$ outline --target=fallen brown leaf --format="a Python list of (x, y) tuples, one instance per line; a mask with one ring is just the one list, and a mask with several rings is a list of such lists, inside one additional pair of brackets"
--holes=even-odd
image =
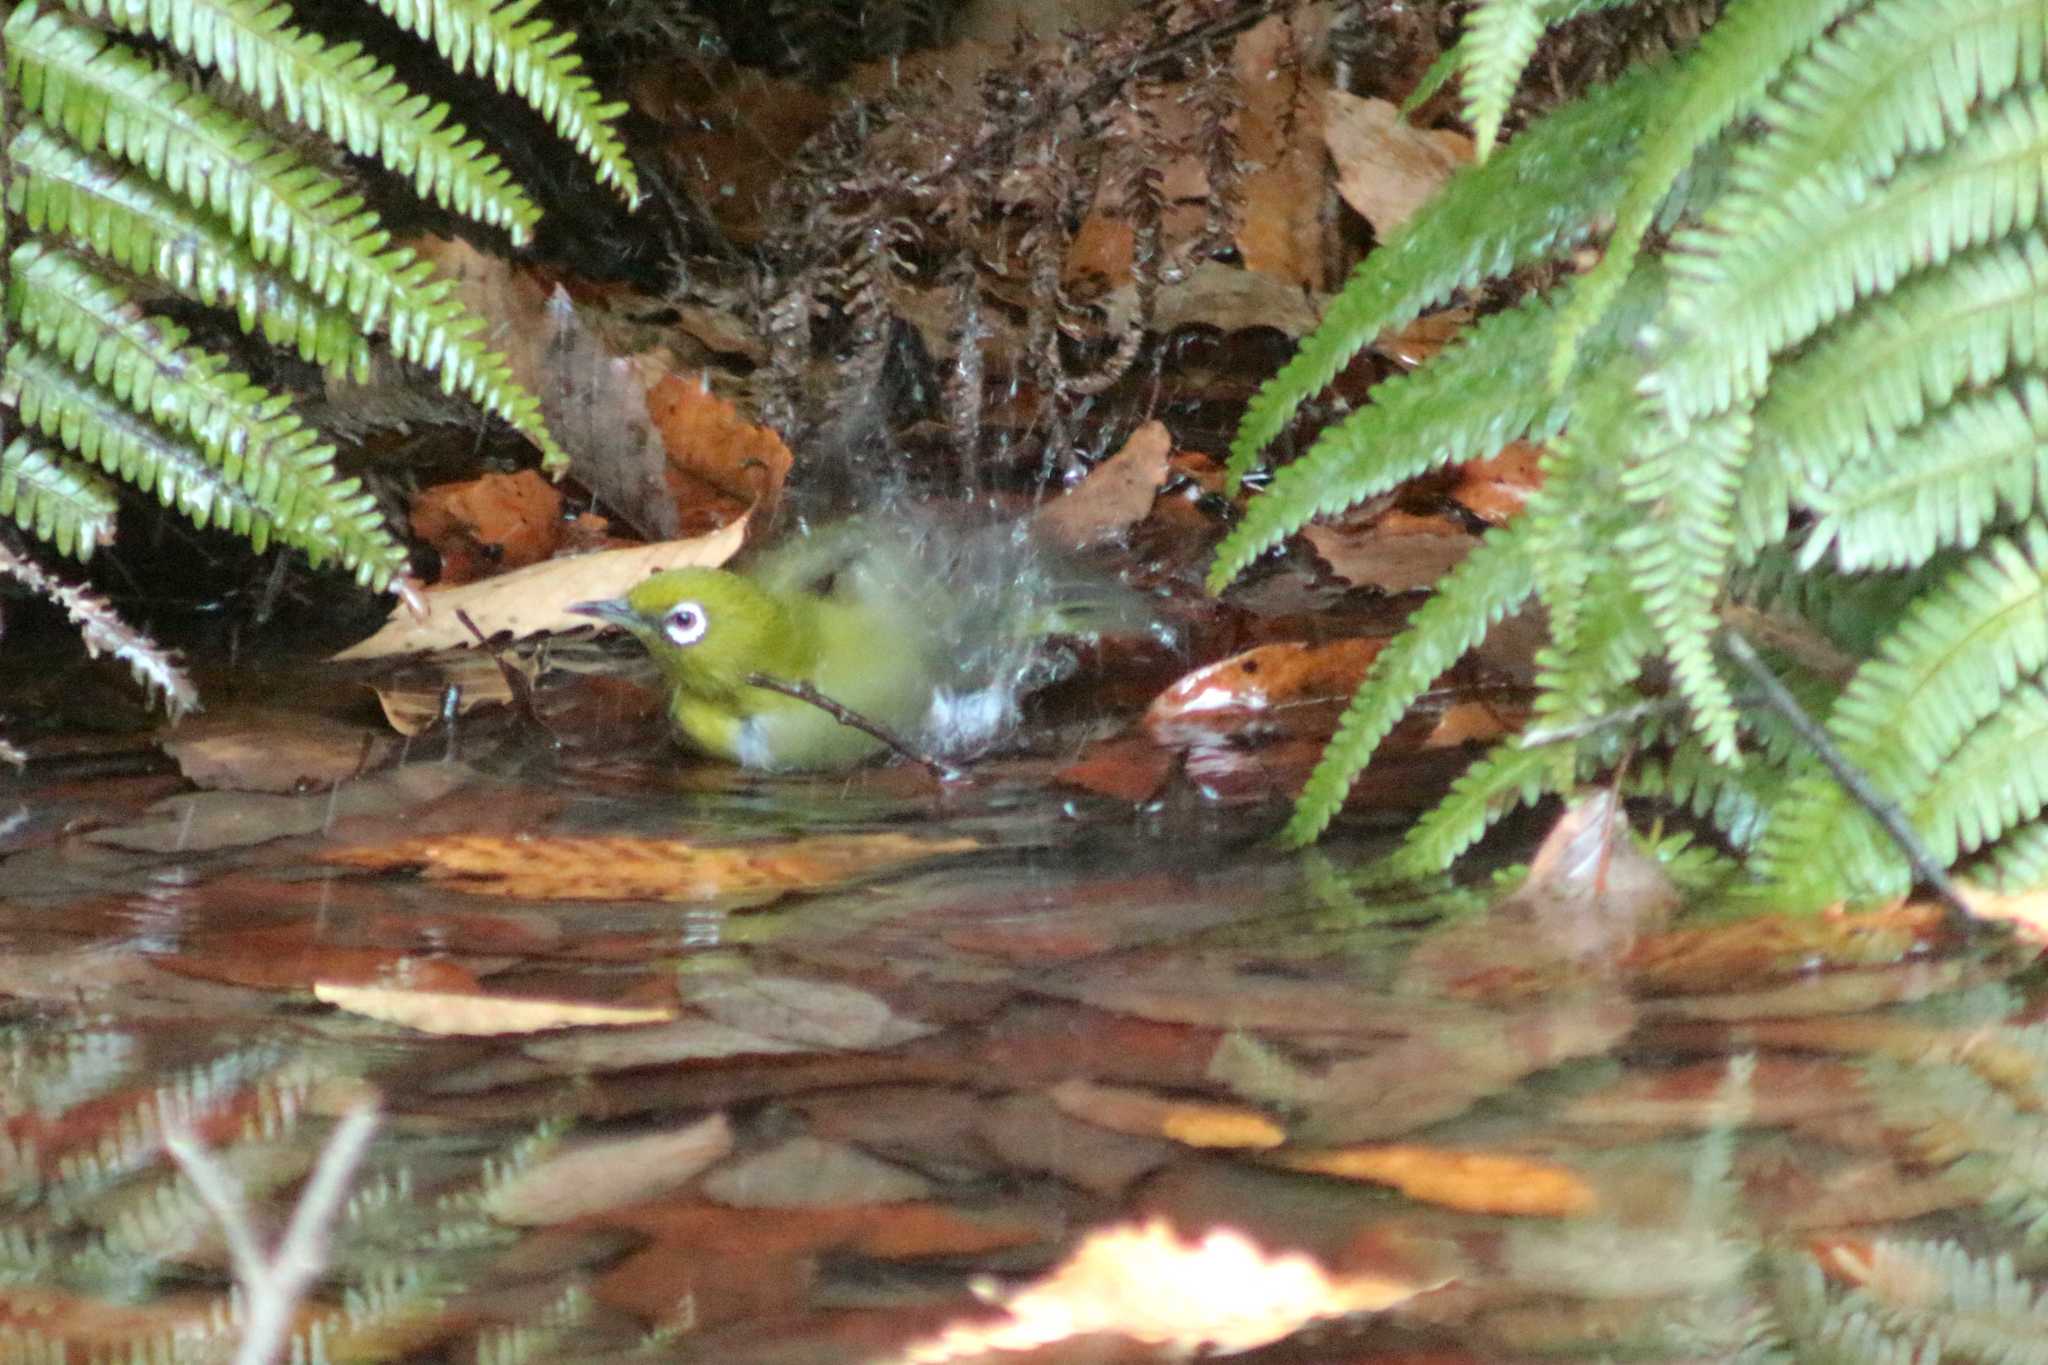
[(1577, 1174), (1557, 1164), (1530, 1157), (1444, 1149), (1414, 1144), (1394, 1144), (1282, 1153), (1273, 1160), (1289, 1169), (1389, 1185), (1417, 1201), (1473, 1213), (1530, 1216), (1562, 1216), (1586, 1212), (1597, 1202), (1594, 1190)]
[(1243, 95), (1236, 130), (1239, 157), (1252, 168), (1242, 178), (1237, 243), (1246, 268), (1313, 290), (1323, 284), (1323, 204), (1326, 193), (1322, 141), (1325, 82), (1313, 74), (1320, 68), (1315, 56), (1326, 44), (1330, 12), (1312, 7), (1268, 16), (1236, 39), (1231, 60)]
[(1515, 440), (1490, 458), (1470, 461), (1458, 467), (1457, 480), (1450, 490), (1450, 497), (1468, 511), (1492, 525), (1502, 525), (1519, 512), (1542, 482), (1542, 447), (1530, 442)]
[(932, 1183), (908, 1169), (875, 1158), (850, 1146), (806, 1136), (791, 1139), (774, 1148), (725, 1165), (703, 1180), (701, 1187), (706, 1197), (732, 1207), (763, 1209), (815, 1208), (912, 1202), (931, 1194)]
[(286, 794), (327, 789), (381, 767), (396, 749), (390, 735), (303, 711), (264, 707), (229, 705), (187, 719), (160, 741), (188, 781), (201, 788)]
[(686, 531), (718, 525), (754, 509), (763, 521), (769, 518), (793, 463), (793, 456), (778, 433), (746, 420), (732, 404), (710, 392), (702, 377), (689, 378), (672, 374), (661, 377), (646, 391), (646, 409), (667, 451), (668, 480)]
[(696, 902), (742, 897), (754, 902), (841, 883), (929, 858), (979, 847), (973, 838), (921, 839), (890, 831), (722, 846), (703, 846), (684, 840), (610, 836), (527, 837), (480, 834), (420, 838), (324, 853), (322, 861), (378, 871), (420, 866), (432, 880), (448, 882), (469, 893), (532, 900), (634, 900)]
[(650, 1199), (678, 1189), (733, 1149), (731, 1124), (721, 1112), (674, 1130), (582, 1143), (552, 1155), (489, 1188), (484, 1200), (485, 1211), (502, 1222), (528, 1226), (548, 1225)]
[(1336, 576), (1353, 586), (1374, 588), (1391, 593), (1414, 591), (1433, 586), (1468, 554), (1478, 539), (1449, 518), (1420, 516), (1391, 509), (1364, 526), (1334, 527), (1312, 522), (1301, 532)]
[(1152, 419), (1137, 428), (1117, 453), (1090, 471), (1080, 484), (1043, 507), (1034, 518), (1037, 526), (1053, 543), (1077, 550), (1089, 548), (1117, 536), (1144, 517), (1165, 478), (1172, 449), (1171, 436), (1164, 423)]
[(1472, 139), (1449, 130), (1423, 130), (1408, 123), (1394, 103), (1333, 90), (1325, 94), (1323, 135), (1338, 176), (1338, 190), (1348, 204), (1368, 221), (1381, 239), (1414, 213), (1458, 168), (1472, 160)]

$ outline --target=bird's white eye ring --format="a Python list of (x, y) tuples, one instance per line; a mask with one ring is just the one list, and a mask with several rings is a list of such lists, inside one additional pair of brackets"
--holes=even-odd
[(687, 647), (702, 639), (708, 627), (708, 616), (701, 604), (686, 601), (675, 604), (666, 611), (662, 619), (662, 632), (673, 645)]

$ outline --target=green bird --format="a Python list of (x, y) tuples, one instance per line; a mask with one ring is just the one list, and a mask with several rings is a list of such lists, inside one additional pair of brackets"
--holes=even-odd
[(626, 629), (649, 651), (669, 690), (669, 720), (684, 745), (743, 767), (777, 772), (850, 768), (884, 749), (884, 742), (807, 701), (750, 682), (756, 675), (813, 689), (841, 707), (933, 752), (955, 754), (983, 747), (1015, 719), (1021, 695), (1062, 675), (1072, 660), (1044, 647), (1047, 637), (1159, 629), (1138, 594), (1062, 560), (1021, 527), (985, 526), (966, 532), (916, 517), (845, 521), (788, 542), (742, 571), (690, 568), (653, 574), (622, 598), (579, 603), (568, 610)]

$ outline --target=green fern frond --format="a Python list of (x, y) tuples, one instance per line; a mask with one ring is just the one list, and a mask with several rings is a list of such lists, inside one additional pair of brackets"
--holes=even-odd
[(453, 287), (408, 249), (391, 247), (378, 219), (330, 178), (299, 160), (263, 131), (63, 13), (25, 5), (8, 21), (8, 58), (25, 106), (87, 148), (101, 150), (148, 171), (170, 191), (225, 220), (261, 262), (286, 269), (292, 279), (326, 302), (346, 307), (366, 329), (384, 329), (395, 353), (437, 372), (443, 385), (501, 416), (541, 449), (547, 467), (564, 468), (567, 460), (542, 422), (537, 400), (514, 380), (502, 357), (473, 339), (484, 323), (461, 308)]
[[(7, 359), (9, 391), (26, 423), (63, 442), (67, 449), (185, 516), (200, 528), (222, 528), (244, 536), (258, 553), (267, 548), (279, 527), (256, 497), (228, 480), (198, 447), (133, 412), (51, 354), (24, 345), (15, 347)], [(303, 549), (317, 562), (331, 552), (329, 528), (319, 525), (290, 527), (281, 538)]]
[(1299, 409), (1384, 330), (1405, 324), (1462, 288), (1558, 253), (1584, 238), (1621, 195), (1621, 175), (1639, 128), (1665, 90), (1668, 71), (1654, 67), (1633, 72), (1538, 121), (1482, 166), (1464, 168), (1357, 268), (1316, 329), (1303, 339), (1295, 355), (1252, 397), (1232, 445), (1229, 467), (1233, 480), (1241, 480)]
[(33, 344), (55, 352), (126, 406), (192, 442), (229, 481), (262, 504), (288, 538), (301, 538), (315, 559), (337, 558), (369, 586), (382, 587), (405, 566), (404, 551), (391, 537), (373, 500), (355, 480), (338, 480), (332, 466), (333, 451), (289, 411), (288, 401), (251, 383), (217, 356), (186, 345), (183, 330), (161, 319), (144, 319), (120, 291), (75, 257), (33, 240), (16, 249), (11, 259), (8, 310)]
[(72, 11), (140, 36), (164, 40), (175, 51), (223, 77), (267, 112), (274, 111), (411, 180), (418, 194), (483, 224), (506, 230), (516, 246), (528, 243), (540, 213), (500, 161), (450, 119), (449, 108), (408, 90), (386, 66), (363, 54), (354, 42), (335, 47), (290, 25), (291, 7), (258, 0), (62, 0)]
[(1652, 118), (1641, 125), (1649, 132), (1627, 175), (1627, 190), (1620, 199), (1602, 260), (1587, 276), (1560, 328), (1560, 338), (1550, 371), (1553, 384), (1561, 386), (1577, 362), (1577, 344), (1615, 300), (1634, 268), (1642, 242), (1667, 197), (1691, 166), (1698, 152), (1733, 124), (1754, 112), (1767, 88), (1792, 56), (1805, 50), (1858, 0), (1734, 0), (1694, 51), (1684, 58)]
[(1464, 116), (1473, 129), (1477, 160), (1486, 161), (1497, 143), (1500, 128), (1519, 80), (1545, 30), (1544, 0), (1484, 0), (1468, 13), (1459, 45)]
[(2036, 818), (2048, 804), (2048, 691), (2035, 682), (2005, 694), (1996, 713), (1973, 731), (1952, 757), (1942, 763), (1929, 784), (1916, 793), (1909, 815), (1935, 855), (1948, 863), (1988, 845), (2006, 833)]
[(614, 125), (627, 106), (602, 102), (570, 46), (574, 35), (558, 31), (546, 19), (529, 19), (539, 0), (370, 0), (377, 8), (403, 27), (432, 43), (453, 68), (488, 77), (499, 89), (513, 91), (541, 115), (591, 163), (600, 182), (613, 187), (629, 205), (639, 202), (638, 179)]
[(1386, 378), (1372, 392), (1370, 403), (1321, 433), (1303, 456), (1278, 471), (1218, 550), (1207, 583), (1218, 593), (1261, 555), (1318, 516), (1334, 514), (1429, 470), (1489, 455), (1516, 438), (1546, 439), (1560, 429), (1567, 410), (1540, 385), (1540, 367), (1547, 359), (1553, 309), (1541, 301), (1482, 319), (1456, 344), (1424, 368)]
[(1697, 739), (1687, 739), (1667, 753), (1642, 756), (1630, 768), (1626, 788), (1632, 796), (1656, 798), (1706, 819), (1730, 846), (1741, 850), (1752, 844), (1764, 828), (1770, 799), (1778, 784), (1756, 763), (1733, 769), (1711, 756)]
[(1440, 873), (1483, 836), (1490, 827), (1515, 809), (1570, 787), (1573, 773), (1569, 758), (1544, 749), (1516, 747), (1512, 741), (1499, 745), (1459, 777), (1445, 797), (1405, 832), (1401, 846), (1384, 861), (1389, 879), (1404, 880)]
[(2009, 97), (1979, 115), (1960, 139), (1935, 155), (1911, 163), (1882, 187), (1839, 176), (1805, 181), (1768, 218), (1760, 214), (1743, 237), (1707, 243), (1693, 235), (1673, 258), (1675, 316), (1680, 317), (1686, 336), (1654, 382), (1663, 408), (1674, 429), (1762, 390), (1771, 355), (1802, 341), (1866, 297), (1888, 291), (1904, 276), (2028, 227), (2040, 217), (2048, 190), (2048, 92), (2029, 90)]
[(1731, 565), (1733, 512), (1750, 447), (1751, 424), (1747, 410), (1737, 410), (1697, 426), (1639, 463), (1624, 480), (1627, 493), (1644, 515), (1620, 537), (1619, 547), (1635, 574), (1635, 588), (1659, 634), (1677, 689), (1688, 705), (1693, 724), (1712, 753), (1723, 763), (1737, 763), (1736, 714), (1732, 692), (1715, 659), (1713, 638), (1719, 624), (1714, 605)]
[(1355, 779), (1407, 709), (1447, 669), (1481, 641), (1493, 626), (1520, 607), (1532, 590), (1526, 547), (1514, 525), (1489, 533), (1439, 585), (1434, 596), (1414, 613), (1403, 632), (1391, 640), (1376, 658), (1311, 775), (1281, 838), (1297, 847), (1314, 841), (1341, 808)]
[(113, 488), (96, 474), (25, 439), (17, 437), (0, 454), (0, 516), (9, 517), (25, 530), (55, 547), (59, 553), (86, 561), (98, 546), (112, 543), (118, 504)]
[(1755, 477), (1745, 487), (1737, 523), (1746, 545), (1764, 546), (1784, 535), (1794, 501), (1807, 484), (1824, 484), (1849, 464), (1866, 461), (1895, 435), (1921, 423), (1963, 388), (1993, 384), (2012, 369), (2037, 365), (2048, 357), (2048, 245), (2032, 234), (1956, 258), (1946, 269), (1913, 280), (1866, 306), (1774, 368), (1770, 391), (1757, 408)]
[(1803, 181), (1833, 171), (1880, 179), (1891, 175), (1902, 157), (1938, 150), (1962, 131), (1973, 110), (2021, 85), (2038, 83), (2048, 39), (2041, 10), (2035, 0), (1886, 0), (1850, 17), (1815, 43), (1807, 58), (1795, 64), (1760, 112), (1770, 131), (1738, 152), (1730, 177), (1732, 191), (1705, 220), (1707, 230), (1738, 236), (1751, 209), (1775, 202)]
[(142, 174), (82, 150), (31, 120), (12, 143), (13, 177), (8, 207), (25, 218), (30, 231), (65, 235), (128, 270), (164, 283), (195, 302), (233, 308), (244, 331), (260, 333), (274, 344), (294, 348), (306, 360), (366, 383), (370, 373), (370, 349), (354, 318), (274, 273), (223, 225), (173, 198)]
[[(2048, 528), (2037, 522), (2026, 526), (2017, 539), (1992, 540), (1938, 589), (1919, 598), (1873, 659), (1859, 669), (1828, 718), (1828, 730), (1846, 758), (1863, 770), (1881, 793), (1912, 802), (1981, 722), (1996, 713), (2014, 685), (2048, 665)], [(1759, 850), (1759, 870), (1768, 882), (1799, 889), (1818, 904), (1845, 894), (1880, 895), (1904, 890), (1903, 864), (1889, 844), (1872, 833), (1873, 824), (1833, 782), (1816, 774), (1791, 785)], [(1816, 864), (1816, 849), (1829, 849), (1829, 868)]]
[(2031, 375), (2015, 387), (1989, 390), (1946, 408), (1927, 426), (1880, 445), (1874, 457), (1858, 462), (1809, 501), (1820, 515), (1804, 550), (1808, 563), (1828, 553), (1842, 570), (1906, 567), (1924, 562), (1942, 547), (1972, 547), (1995, 519), (2025, 520), (2037, 511), (2048, 483), (2048, 385)]

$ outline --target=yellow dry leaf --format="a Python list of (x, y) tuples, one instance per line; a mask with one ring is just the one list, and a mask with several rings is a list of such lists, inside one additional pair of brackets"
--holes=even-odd
[(1130, 1088), (1106, 1086), (1074, 1078), (1052, 1087), (1048, 1095), (1064, 1113), (1103, 1128), (1141, 1136), (1162, 1136), (1190, 1147), (1265, 1150), (1285, 1143), (1286, 1133), (1273, 1119), (1254, 1109), (1212, 1102), (1184, 1100)]
[(1030, 1351), (1082, 1336), (1112, 1334), (1181, 1351), (1241, 1352), (1282, 1340), (1317, 1319), (1359, 1312), (1384, 1311), (1441, 1285), (1362, 1275), (1333, 1275), (1304, 1253), (1270, 1253), (1233, 1228), (1217, 1228), (1198, 1239), (1183, 1239), (1163, 1220), (1107, 1227), (1090, 1234), (1067, 1260), (1005, 1301), (1006, 1317), (954, 1325), (894, 1356), (894, 1365), (934, 1365), (1004, 1351)]
[(401, 987), (343, 985), (323, 982), (313, 985), (315, 999), (352, 1013), (441, 1036), (482, 1036), (533, 1033), (575, 1027), (615, 1027), (666, 1022), (676, 1017), (675, 1009), (664, 1006), (622, 1006), (529, 997), (503, 997), (464, 992), (406, 990)]
[(388, 845), (343, 849), (324, 855), (324, 861), (379, 870), (420, 865), (431, 879), (448, 882), (465, 892), (527, 900), (636, 900), (698, 902), (744, 897), (756, 900), (828, 886), (923, 859), (978, 848), (972, 838), (921, 839), (892, 831), (708, 847), (685, 840), (614, 836), (529, 837), (476, 834), (417, 838)]
[(333, 656), (338, 663), (473, 645), (475, 639), (455, 616), (460, 609), (486, 637), (505, 632), (521, 637), (547, 631), (566, 631), (590, 626), (589, 619), (568, 613), (567, 607), (583, 600), (622, 596), (650, 574), (680, 567), (717, 567), (732, 557), (744, 542), (748, 517), (703, 536), (552, 559), (475, 582), (426, 592), (427, 616), (415, 619), (402, 602), (375, 634)]
[(1584, 1212), (1596, 1204), (1596, 1193), (1579, 1175), (1557, 1164), (1521, 1156), (1455, 1151), (1410, 1144), (1388, 1144), (1289, 1153), (1275, 1159), (1290, 1169), (1394, 1186), (1412, 1199), (1466, 1212), (1514, 1215), (1561, 1216)]

